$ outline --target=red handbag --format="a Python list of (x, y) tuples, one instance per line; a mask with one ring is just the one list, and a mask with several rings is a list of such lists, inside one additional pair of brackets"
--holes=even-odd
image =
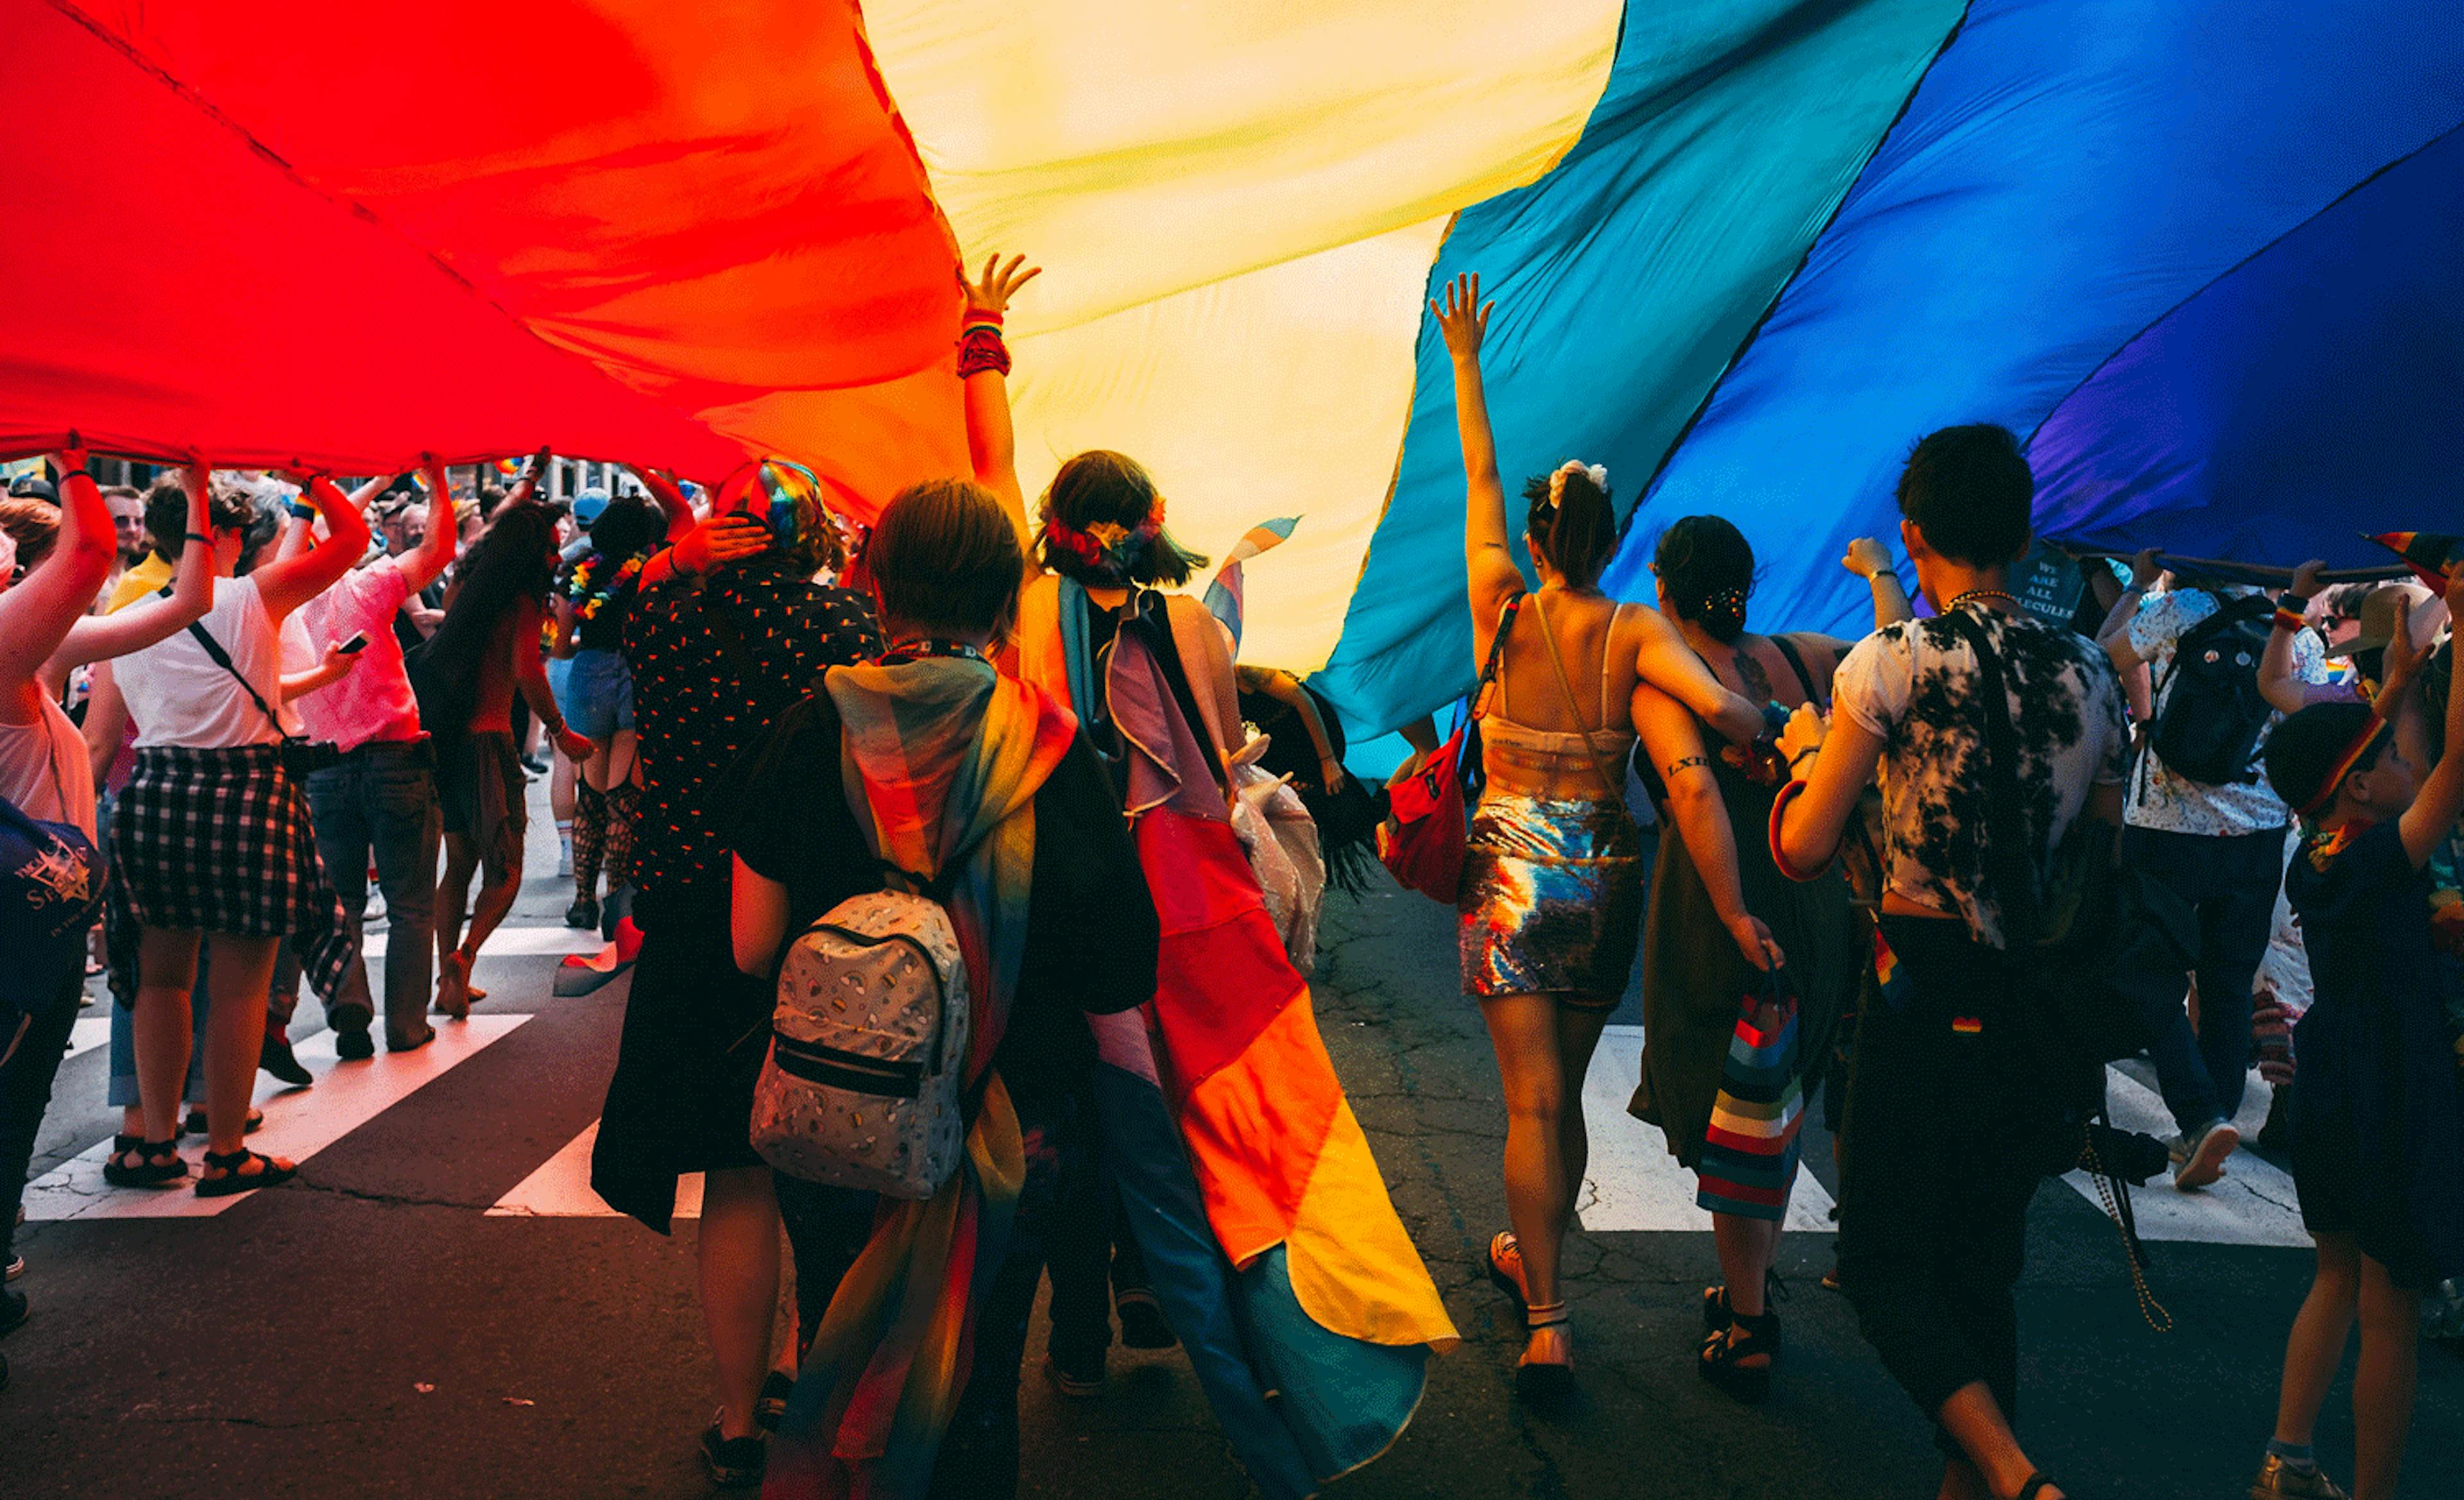
[(1492, 647), (1466, 711), (1452, 736), (1432, 753), (1407, 760), (1388, 782), (1389, 812), (1375, 832), (1378, 857), (1399, 884), (1450, 906), (1456, 903), (1462, 884), (1467, 837), (1466, 789), (1481, 766), (1479, 721), (1484, 717), (1507, 635), (1525, 595), (1517, 594), (1504, 604)]

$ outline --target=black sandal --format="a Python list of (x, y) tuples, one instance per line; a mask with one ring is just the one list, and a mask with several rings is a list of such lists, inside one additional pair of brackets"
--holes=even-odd
[(2043, 1490), (2053, 1487), (2053, 1483), (2042, 1471), (2031, 1474), (2014, 1495), (2013, 1500), (2036, 1500)]
[[(1697, 1373), (1729, 1396), (1748, 1404), (1758, 1404), (1769, 1397), (1772, 1371), (1780, 1348), (1780, 1325), (1776, 1313), (1767, 1312), (1760, 1315), (1732, 1314), (1731, 1328), (1706, 1336), (1698, 1358)], [(1744, 1366), (1737, 1361), (1759, 1355), (1771, 1361), (1761, 1366)]]
[[(1515, 1375), (1517, 1397), (1532, 1404), (1563, 1403), (1572, 1398), (1576, 1388), (1572, 1364), (1524, 1360), (1518, 1363)], [(1570, 1318), (1565, 1302), (1530, 1307), (1526, 1312), (1527, 1330), (1533, 1333), (1569, 1324)]]
[[(183, 1123), (182, 1134), (202, 1136), (209, 1134), (207, 1113), (202, 1107), (189, 1111)], [(264, 1123), (265, 1116), (261, 1109), (252, 1106), (245, 1119), (243, 1134), (255, 1134)]]
[[(221, 1177), (201, 1177), (194, 1186), (198, 1197), (229, 1196), (286, 1182), (296, 1177), (298, 1169), (296, 1164), (286, 1166), (260, 1153), (244, 1148), (236, 1153), (223, 1154), (208, 1151), (203, 1160), (208, 1170), (222, 1172)], [(243, 1172), (252, 1159), (263, 1165), (255, 1172)]]
[[(1705, 1288), (1703, 1296), (1703, 1322), (1705, 1334), (1724, 1333), (1730, 1325), (1735, 1315), (1724, 1283)], [(1775, 1302), (1788, 1300), (1789, 1294), (1786, 1283), (1778, 1276), (1775, 1268), (1767, 1268), (1764, 1286), (1767, 1309)]]
[[(172, 1185), (188, 1176), (188, 1164), (177, 1150), (176, 1140), (150, 1143), (138, 1136), (115, 1135), (111, 1155), (103, 1166), (103, 1178), (109, 1185), (123, 1187), (160, 1187)], [(135, 1165), (124, 1165), (121, 1158), (132, 1155), (140, 1159)]]

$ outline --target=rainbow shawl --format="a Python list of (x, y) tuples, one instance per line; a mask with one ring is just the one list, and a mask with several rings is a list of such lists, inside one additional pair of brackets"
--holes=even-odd
[(1110, 719), (1128, 751), (1128, 809), (1161, 925), (1157, 995), (1146, 1013), (1089, 1018), (1098, 1045), (1097, 1097), (1113, 1176), (1123, 1194), (1157, 1297), (1249, 1477), (1270, 1500), (1292, 1500), (1380, 1455), (1408, 1423), (1424, 1387), (1427, 1354), (1459, 1338), (1392, 1202), (1318, 1033), (1307, 983), (1290, 965), (1162, 654), (1173, 650), (1159, 599), (1151, 597), (1123, 620), (1108, 656), (1088, 651), (1084, 592), (1065, 580), (1055, 597), (1068, 686), (1102, 703), (1079, 702), (1081, 720)]
[(767, 1500), (920, 1496), (969, 1368), (975, 1314), (1001, 1267), (1024, 1171), (1020, 1127), (1004, 1087), (989, 1066), (1003, 1032), (1023, 953), (1036, 832), (1032, 799), (1075, 739), (1075, 722), (1046, 694), (979, 662), (935, 657), (892, 666), (838, 667), (824, 683), (844, 722), (842, 767), (848, 802), (876, 854), (896, 868), (927, 881), (955, 860), (965, 864), (949, 904), (976, 1007), (965, 1075), (984, 1088), (959, 1171), (932, 1201), (883, 1202), (870, 1239), (837, 1290), (803, 1364), (784, 1421), (771, 1443), (763, 1493)]

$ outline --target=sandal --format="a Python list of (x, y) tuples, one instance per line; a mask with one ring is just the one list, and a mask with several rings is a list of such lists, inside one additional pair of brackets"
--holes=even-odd
[[(183, 1121), (182, 1134), (202, 1136), (209, 1133), (207, 1112), (202, 1108), (195, 1108), (188, 1113)], [(265, 1117), (262, 1109), (252, 1107), (245, 1119), (243, 1134), (253, 1134), (263, 1125)]]
[[(1730, 1328), (1705, 1338), (1697, 1364), (1698, 1374), (1734, 1399), (1752, 1405), (1768, 1399), (1772, 1371), (1780, 1346), (1780, 1321), (1774, 1312), (1758, 1315), (1732, 1314)], [(1737, 1361), (1759, 1355), (1768, 1361), (1760, 1366), (1744, 1366)]]
[[(1730, 1325), (1735, 1315), (1727, 1297), (1726, 1284), (1705, 1287), (1703, 1295), (1703, 1322), (1705, 1335), (1725, 1332)], [(1774, 1268), (1767, 1268), (1764, 1283), (1766, 1306), (1789, 1299), (1788, 1286), (1778, 1275)]]
[[(1528, 1349), (1515, 1369), (1517, 1398), (1533, 1404), (1561, 1403), (1573, 1396), (1575, 1386), (1571, 1358), (1563, 1362), (1532, 1359)], [(1527, 1330), (1533, 1333), (1568, 1325), (1570, 1320), (1565, 1302), (1529, 1307), (1526, 1312)]]
[[(138, 1136), (115, 1135), (112, 1151), (103, 1167), (103, 1178), (109, 1185), (123, 1187), (159, 1187), (172, 1185), (188, 1176), (188, 1163), (178, 1153), (176, 1141), (150, 1142)], [(136, 1158), (134, 1164), (123, 1163), (123, 1158)]]
[(2035, 1500), (2047, 1488), (2057, 1488), (2042, 1471), (2031, 1474), (2014, 1495), (2013, 1500)]
[[(198, 1197), (230, 1196), (289, 1181), (297, 1176), (298, 1169), (296, 1163), (285, 1164), (262, 1154), (245, 1149), (226, 1155), (208, 1151), (203, 1158), (209, 1173), (218, 1172), (223, 1175), (200, 1177), (193, 1189)], [(253, 1161), (262, 1164), (254, 1172), (243, 1171)]]
[(1522, 1265), (1518, 1242), (1511, 1231), (1499, 1231), (1491, 1240), (1485, 1255), (1487, 1278), (1512, 1300), (1518, 1312), (1528, 1314), (1529, 1310), (1522, 1277)]

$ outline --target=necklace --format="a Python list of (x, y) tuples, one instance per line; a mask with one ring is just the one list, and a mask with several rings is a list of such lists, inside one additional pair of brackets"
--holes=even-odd
[(1944, 609), (1946, 613), (1972, 600), (1998, 600), (2005, 601), (2015, 608), (2020, 607), (2020, 601), (2013, 595), (2002, 589), (1979, 588), (1963, 593), (1950, 600)]
[(893, 665), (929, 657), (947, 657), (982, 662), (985, 658), (980, 651), (966, 643), (925, 638), (911, 638), (894, 642), (877, 660), (886, 665)]

